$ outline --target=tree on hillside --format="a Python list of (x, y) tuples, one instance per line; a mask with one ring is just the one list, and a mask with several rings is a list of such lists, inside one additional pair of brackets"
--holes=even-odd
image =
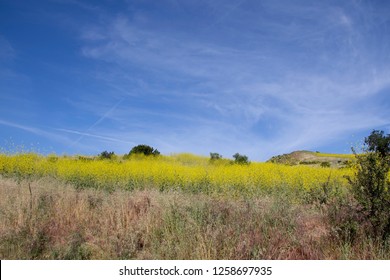
[(222, 155), (221, 155), (218, 153), (216, 153), (210, 152), (210, 160), (211, 160), (213, 161), (222, 159)]
[(246, 155), (242, 155), (238, 153), (237, 153), (233, 155), (233, 157), (235, 160), (234, 162), (238, 164), (249, 164), (250, 162), (248, 161), (248, 157)]
[(142, 145), (138, 145), (132, 148), (128, 155), (129, 156), (136, 154), (143, 154), (147, 156), (152, 155), (156, 156), (160, 154), (160, 152), (152, 147), (147, 145), (141, 144)]
[(113, 159), (115, 157), (115, 153), (113, 152), (104, 151), (98, 155), (99, 159)]

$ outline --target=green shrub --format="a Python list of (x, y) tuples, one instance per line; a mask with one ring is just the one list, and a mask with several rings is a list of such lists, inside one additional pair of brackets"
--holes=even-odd
[(387, 238), (390, 233), (390, 194), (388, 174), (389, 170), (389, 166), (386, 160), (381, 157), (377, 152), (370, 152), (366, 154), (357, 156), (357, 170), (354, 178), (349, 180), (355, 198), (361, 206), (364, 214), (369, 222), (371, 223), (373, 234), (377, 237)]
[(390, 152), (390, 134), (385, 135), (383, 131), (373, 130), (371, 134), (366, 138), (365, 139), (365, 143), (367, 146), (367, 150), (373, 152), (377, 153), (382, 157), (384, 158), (389, 156)]
[(219, 160), (222, 159), (222, 155), (221, 155), (218, 153), (216, 153), (210, 152), (210, 160), (213, 161)]
[(147, 156), (152, 155), (156, 156), (160, 154), (160, 152), (152, 147), (147, 145), (141, 144), (142, 145), (138, 145), (132, 148), (128, 155), (129, 156), (136, 154), (143, 154)]
[(388, 238), (390, 234), (390, 197), (389, 164), (389, 160), (390, 156), (389, 149), (384, 148), (383, 143), (388, 143), (386, 139), (390, 139), (388, 134), (385, 138), (383, 132), (373, 131), (371, 135), (365, 139), (366, 148), (364, 154), (358, 155), (355, 153), (357, 160), (355, 177), (348, 178), (354, 197), (359, 204), (366, 219), (371, 224), (371, 232), (367, 233), (383, 240)]
[(114, 159), (115, 157), (115, 153), (113, 152), (104, 151), (98, 155), (99, 159)]
[(237, 153), (233, 155), (234, 160), (235, 159), (234, 163), (241, 164), (249, 164), (250, 162), (248, 161), (248, 157), (246, 155), (242, 155), (238, 153)]
[(91, 161), (94, 159), (92, 157), (84, 156), (77, 156), (77, 159), (80, 161), (86, 162)]
[(311, 165), (320, 164), (320, 161), (302, 161), (298, 163), (301, 165)]

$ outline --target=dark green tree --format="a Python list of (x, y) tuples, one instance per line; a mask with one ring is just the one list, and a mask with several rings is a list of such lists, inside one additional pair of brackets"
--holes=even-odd
[(98, 155), (99, 159), (113, 159), (115, 157), (115, 153), (113, 152), (104, 151)]
[(237, 153), (233, 155), (234, 160), (235, 158), (234, 162), (238, 164), (248, 164), (250, 163), (247, 156), (246, 155), (242, 155), (238, 153)]
[(375, 130), (374, 129), (370, 135), (370, 136), (366, 137), (365, 140), (365, 145), (367, 146), (367, 150), (369, 151), (378, 153), (381, 157), (385, 157), (389, 155), (390, 153), (390, 134), (387, 134), (387, 136), (385, 136), (384, 131)]
[(213, 161), (222, 159), (222, 155), (221, 155), (218, 153), (216, 153), (210, 152), (210, 160)]
[(143, 154), (147, 156), (152, 155), (156, 156), (160, 154), (160, 152), (152, 147), (147, 145), (141, 144), (142, 145), (138, 145), (132, 148), (128, 155), (130, 156), (136, 154)]

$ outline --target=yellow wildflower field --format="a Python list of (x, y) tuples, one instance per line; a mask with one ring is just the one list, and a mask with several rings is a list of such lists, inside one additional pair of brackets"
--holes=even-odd
[(90, 157), (69, 157), (45, 156), (29, 153), (30, 154), (0, 155), (0, 174), (4, 177), (9, 177), (21, 180), (31, 180), (44, 177), (52, 177), (73, 185), (78, 188), (92, 188), (112, 190), (119, 188), (131, 190), (135, 189), (154, 188), (161, 190), (182, 190), (195, 193), (200, 192), (210, 194), (214, 193), (230, 195), (249, 195), (276, 188), (281, 188), (297, 190), (311, 190), (323, 187), (325, 183), (343, 187), (347, 185), (345, 176), (352, 176), (352, 169), (344, 169), (324, 168), (308, 166), (291, 166), (269, 163), (252, 162), (248, 165), (234, 164), (227, 160), (223, 160), (212, 162), (208, 158), (187, 154), (154, 157), (136, 156), (126, 160), (100, 160)]

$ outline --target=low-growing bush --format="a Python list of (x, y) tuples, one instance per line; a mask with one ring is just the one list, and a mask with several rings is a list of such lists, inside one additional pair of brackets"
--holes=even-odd
[(103, 151), (103, 152), (99, 154), (98, 158), (101, 159), (114, 159), (116, 156), (114, 152)]
[(302, 161), (298, 163), (301, 165), (312, 165), (319, 164), (322, 162), (318, 161)]
[(160, 155), (160, 152), (152, 147), (147, 145), (141, 144), (141, 145), (134, 146), (126, 156), (125, 154), (125, 158), (127, 158), (133, 155), (140, 154), (147, 156), (153, 155), (154, 156)]
[(216, 153), (210, 152), (210, 160), (213, 161), (222, 159), (222, 155), (221, 155), (218, 153)]
[(250, 163), (247, 156), (246, 155), (242, 155), (238, 153), (237, 153), (233, 155), (234, 161), (234, 163), (241, 164), (248, 164)]

